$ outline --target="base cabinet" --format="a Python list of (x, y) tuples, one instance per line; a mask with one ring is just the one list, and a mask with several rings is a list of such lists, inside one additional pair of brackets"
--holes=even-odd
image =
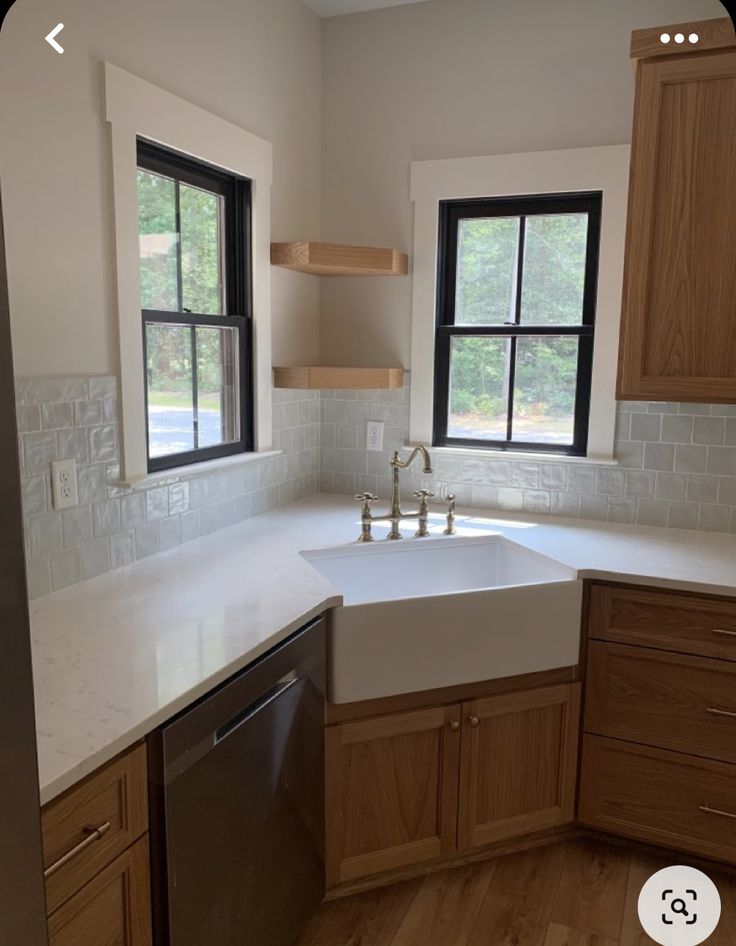
[(573, 821), (574, 812), (580, 685), (574, 684), (500, 696), (463, 704), (464, 723), (461, 756), (458, 849), (466, 850)]
[(48, 920), (49, 946), (151, 946), (151, 934), (148, 837), (144, 836), (51, 915)]
[(332, 887), (366, 876), (452, 856), (499, 841), (573, 820), (580, 684), (568, 684), (337, 724), (326, 729), (326, 776), (327, 884)]

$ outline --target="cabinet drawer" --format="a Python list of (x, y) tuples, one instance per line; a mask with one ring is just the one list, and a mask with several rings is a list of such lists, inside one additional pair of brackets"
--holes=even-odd
[(584, 729), (589, 733), (618, 738), (736, 763), (736, 663), (670, 653), (591, 640), (589, 648), (587, 693)]
[(579, 818), (582, 823), (608, 832), (712, 857), (733, 863), (736, 859), (736, 767), (728, 763), (712, 761), (594, 736), (584, 736)]
[(148, 830), (146, 748), (141, 745), (119, 757), (49, 804), (42, 810), (42, 827), (47, 909), (50, 914)]
[(736, 600), (700, 597), (683, 594), (598, 585), (591, 587), (589, 633), (590, 637), (736, 661)]
[(151, 925), (148, 838), (144, 836), (132, 847), (126, 851), (81, 890), (50, 916), (48, 922), (49, 946), (135, 946), (151, 946)]

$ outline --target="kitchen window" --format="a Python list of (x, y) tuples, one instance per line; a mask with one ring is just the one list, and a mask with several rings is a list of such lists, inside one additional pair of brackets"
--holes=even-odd
[(521, 451), (540, 451), (585, 457), (589, 422), (602, 194), (598, 192), (440, 201), (433, 437), (435, 445)]
[(138, 225), (144, 362), (147, 451), (149, 473), (253, 450), (252, 340), (251, 327), (251, 181), (139, 139), (137, 146)]

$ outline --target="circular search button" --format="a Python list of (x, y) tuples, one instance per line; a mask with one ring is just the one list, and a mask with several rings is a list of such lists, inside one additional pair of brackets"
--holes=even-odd
[(698, 946), (712, 934), (719, 922), (721, 911), (721, 902), (717, 888), (707, 875), (697, 869), (682, 865), (675, 865), (658, 871), (650, 877), (642, 887), (638, 900), (638, 912), (640, 921), (646, 933), (661, 946)]

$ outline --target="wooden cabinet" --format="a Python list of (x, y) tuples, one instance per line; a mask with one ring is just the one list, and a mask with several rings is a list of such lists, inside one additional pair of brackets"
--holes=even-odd
[(151, 946), (151, 922), (148, 839), (147, 766), (145, 745), (138, 745), (107, 764), (46, 806), (41, 813), (49, 938), (50, 946)]
[(572, 821), (574, 808), (579, 709), (579, 683), (493, 697), (463, 704), (464, 723), (461, 754), (458, 847), (465, 850)]
[(736, 602), (729, 599), (606, 585), (592, 585), (590, 593), (583, 756), (580, 785), (579, 820), (600, 830), (730, 861), (736, 861), (736, 667), (733, 645)]
[(432, 708), (327, 727), (326, 743), (327, 885), (331, 886), (366, 875), (438, 858), (454, 851), (457, 813), (457, 781), (460, 746), (460, 706)]
[(580, 684), (565, 684), (327, 726), (326, 744), (327, 883), (329, 888), (366, 876), (443, 858), (573, 820)]
[(51, 915), (48, 921), (49, 946), (151, 946), (151, 932), (148, 838), (144, 836), (102, 871), (86, 886)]
[[(618, 382), (619, 399), (683, 401), (736, 402), (736, 320), (732, 317), (736, 289), (736, 135), (736, 35), (728, 19), (638, 31), (632, 36), (632, 54), (637, 68)], [(682, 44), (661, 44), (659, 35), (666, 32), (673, 37), (681, 31), (686, 38)], [(694, 45), (687, 38), (692, 32), (700, 37)]]
[(582, 786), (579, 817), (583, 823), (617, 835), (733, 862), (736, 850), (736, 785), (733, 765), (602, 737), (585, 735), (582, 768)]

